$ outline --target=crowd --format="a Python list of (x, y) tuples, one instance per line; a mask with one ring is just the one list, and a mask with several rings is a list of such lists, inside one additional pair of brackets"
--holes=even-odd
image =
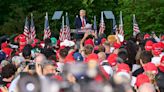
[(72, 37), (71, 40), (58, 41), (55, 37), (48, 38), (43, 41), (36, 39), (27, 41), (25, 35), (21, 34), (14, 38), (14, 44), (7, 38), (1, 40), (0, 63), (0, 92), (164, 92), (164, 40), (164, 35), (161, 34), (159, 37), (154, 34), (143, 34), (139, 33), (134, 37), (130, 37), (129, 39), (125, 40), (123, 35), (118, 34), (119, 30), (113, 35), (106, 36), (103, 34), (98, 35), (94, 32), (85, 32), (85, 33), (82, 39), (78, 40)]

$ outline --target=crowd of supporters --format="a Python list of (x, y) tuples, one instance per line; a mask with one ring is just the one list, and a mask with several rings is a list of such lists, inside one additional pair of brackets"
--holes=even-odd
[(0, 61), (0, 92), (164, 92), (164, 35), (160, 35), (159, 37), (154, 34), (144, 34), (138, 33), (135, 37), (131, 37), (125, 40), (123, 35), (119, 35), (117, 31), (114, 35), (111, 35), (105, 37), (104, 33), (97, 36), (96, 32), (90, 32), (86, 31), (82, 39), (77, 39), (72, 37), (71, 40), (60, 41), (54, 37), (48, 38), (43, 41), (37, 39), (29, 40), (27, 41), (25, 35), (21, 34), (14, 38), (14, 44), (7, 38), (1, 40)]

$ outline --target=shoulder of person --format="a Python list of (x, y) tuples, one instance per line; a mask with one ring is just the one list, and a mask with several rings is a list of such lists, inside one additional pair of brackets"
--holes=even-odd
[(133, 72), (132, 75), (136, 77), (138, 75), (144, 72), (144, 69), (142, 67), (138, 69)]

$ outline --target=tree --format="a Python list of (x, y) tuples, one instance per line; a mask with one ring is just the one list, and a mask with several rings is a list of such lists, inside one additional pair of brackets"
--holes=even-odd
[[(44, 27), (44, 20), (45, 12), (48, 12), (51, 31), (55, 34), (58, 34), (61, 26), (61, 20), (55, 21), (51, 20), (52, 14), (53, 16), (54, 11), (59, 10), (63, 10), (64, 12), (68, 12), (71, 26), (71, 28), (74, 28), (74, 20), (76, 15), (78, 15), (80, 9), (86, 9), (87, 13), (87, 17), (88, 17), (91, 23), (93, 23), (93, 16), (96, 15), (97, 17), (97, 25), (99, 24), (100, 20), (100, 12), (103, 10), (111, 10), (114, 12), (118, 25), (119, 19), (119, 12), (122, 11), (123, 13), (123, 17), (125, 34), (129, 36), (132, 34), (132, 14), (136, 14), (136, 18), (140, 28), (141, 32), (149, 32), (153, 30), (157, 33), (159, 34), (159, 33), (163, 32), (164, 26), (164, 20), (163, 22), (164, 14), (164, 0), (119, 0), (118, 5), (117, 3), (113, 1), (118, 1), (116, 0), (42, 0), (44, 1), (38, 0), (4, 0), (4, 1), (0, 3), (1, 12), (0, 19), (0, 35), (5, 34), (12, 35), (10, 34), (17, 33), (21, 33), (23, 32), (24, 22), (26, 16), (30, 16), (30, 13), (33, 13), (34, 17), (34, 20), (37, 32), (37, 37), (42, 38), (43, 31)], [(107, 29), (105, 34), (109, 34), (111, 29), (110, 30), (111, 26), (109, 20), (105, 20)]]

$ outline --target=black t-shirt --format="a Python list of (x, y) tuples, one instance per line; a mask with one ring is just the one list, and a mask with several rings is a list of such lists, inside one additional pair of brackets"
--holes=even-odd
[(107, 59), (108, 57), (108, 56), (111, 54), (107, 53), (106, 54)]
[(138, 77), (136, 76), (138, 75), (144, 72), (144, 71), (143, 67), (142, 67), (138, 69), (132, 73), (132, 76)]
[(158, 70), (158, 75), (157, 73), (156, 78), (157, 84), (161, 92), (164, 92), (164, 72), (162, 72), (159, 68)]

